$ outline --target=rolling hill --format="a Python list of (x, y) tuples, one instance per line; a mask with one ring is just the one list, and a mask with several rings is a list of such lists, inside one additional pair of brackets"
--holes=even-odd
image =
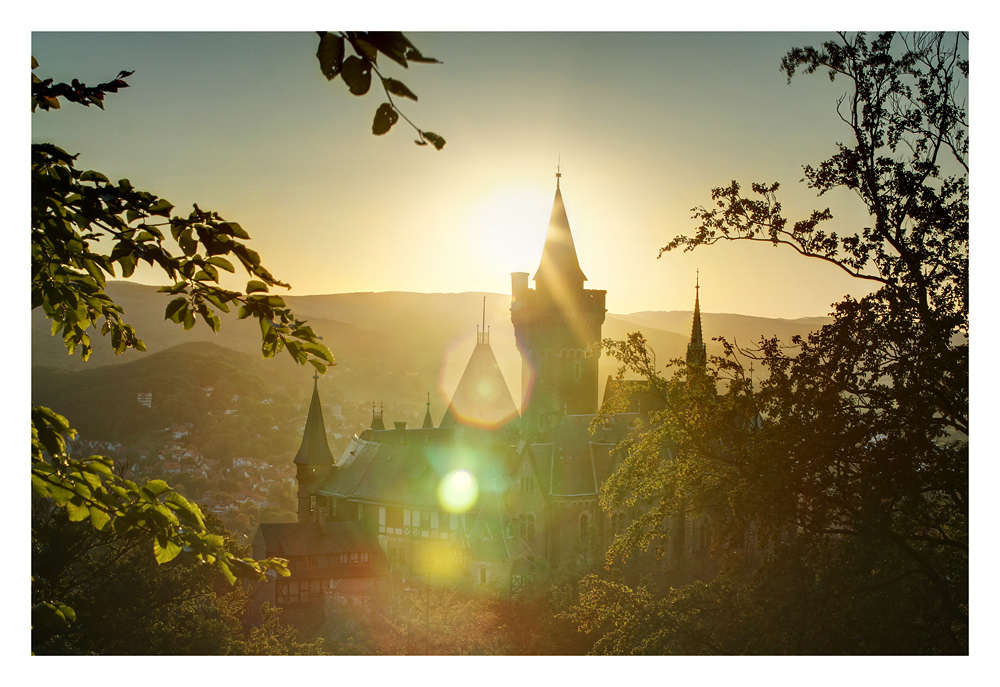
[[(476, 332), (484, 323), (490, 332), (492, 347), (515, 400), (520, 394), (520, 362), (509, 318), (509, 295), (476, 293), (438, 294), (387, 292), (286, 297), (287, 304), (299, 315), (305, 317), (337, 357), (338, 365), (325, 376), (333, 399), (357, 403), (386, 402), (386, 420), (397, 418), (413, 422), (422, 418), (427, 393), (431, 393), (432, 411), (439, 420), (474, 347)], [(107, 291), (125, 309), (126, 317), (146, 343), (149, 353), (130, 352), (117, 357), (97, 340), (89, 364), (67, 355), (59, 339), (49, 335), (49, 326), (39, 309), (32, 312), (32, 353), (33, 389), (64, 383), (78, 372), (87, 380), (105, 380), (105, 384), (128, 385), (117, 368), (168, 350), (173, 356), (204, 356), (208, 349), (185, 345), (195, 342), (212, 342), (217, 377), (239, 387), (239, 380), (308, 397), (313, 369), (297, 366), (284, 353), (276, 360), (262, 361), (259, 356), (259, 330), (256, 323), (224, 316), (221, 333), (215, 334), (201, 323), (187, 332), (162, 317), (168, 299), (151, 286), (112, 281)], [(630, 331), (642, 331), (661, 361), (684, 356), (691, 329), (691, 311), (608, 314), (602, 334), (607, 338), (623, 339)], [(828, 318), (785, 320), (730, 314), (702, 313), (705, 339), (721, 335), (745, 345), (764, 335), (785, 338), (819, 328)], [(604, 356), (601, 366), (601, 383), (617, 366)], [(145, 368), (127, 366), (128, 376), (142, 376)], [(709, 354), (721, 354), (721, 345), (708, 340)], [(203, 387), (210, 372), (206, 369), (198, 373)]]

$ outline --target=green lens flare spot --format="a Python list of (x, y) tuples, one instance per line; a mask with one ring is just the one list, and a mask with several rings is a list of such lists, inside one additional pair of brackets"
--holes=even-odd
[(441, 482), (438, 491), (439, 502), (445, 510), (454, 513), (464, 513), (475, 503), (478, 496), (478, 486), (474, 477), (467, 470), (456, 470), (447, 474)]

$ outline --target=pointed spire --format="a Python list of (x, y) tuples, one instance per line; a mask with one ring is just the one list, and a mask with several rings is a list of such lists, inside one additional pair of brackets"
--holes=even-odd
[(539, 267), (535, 274), (534, 278), (539, 287), (547, 287), (557, 291), (582, 290), (583, 284), (587, 279), (580, 266), (559, 184), (561, 172), (557, 172), (557, 186), (547, 234)]
[(297, 464), (324, 465), (332, 466), (334, 462), (327, 440), (320, 399), (318, 393), (318, 374), (314, 374), (314, 388), (303, 434), (302, 442), (293, 462)]
[(430, 395), (428, 391), (427, 396), (426, 409), (425, 416), (423, 422), (422, 428), (425, 429), (434, 428), (434, 424), (432, 418), (430, 408)]
[(380, 403), (377, 411), (374, 400), (372, 406), (372, 421), (370, 429), (375, 430), (384, 430), (385, 426), (383, 420), (384, 405)]
[(698, 271), (696, 271), (696, 295), (692, 328), (691, 340), (688, 345), (687, 354), (687, 363), (691, 366), (705, 367), (707, 360), (706, 346), (703, 340), (699, 296), (700, 286), (699, 282)]

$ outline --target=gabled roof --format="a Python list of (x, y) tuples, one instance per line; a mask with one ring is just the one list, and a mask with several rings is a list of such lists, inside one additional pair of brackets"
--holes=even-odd
[(325, 533), (316, 522), (296, 523), (266, 523), (259, 525), (254, 541), (255, 550), (262, 546), (258, 555), (284, 557), (311, 555), (322, 555), (352, 552), (373, 552), (380, 549), (376, 538), (364, 529), (362, 522), (358, 521), (328, 522)]
[(494, 354), (488, 341), (488, 337), (481, 334), (441, 423), (440, 427), (449, 427), (459, 424), (464, 424), (489, 428), (498, 428), (506, 424), (518, 416), (517, 409)]
[(334, 462), (327, 440), (320, 399), (318, 393), (318, 378), (314, 376), (314, 388), (300, 447), (294, 459), (294, 464), (301, 464), (331, 466)]
[(630, 431), (630, 422), (638, 416), (634, 413), (622, 413), (611, 416), (607, 424), (597, 428), (592, 436), (588, 430), (594, 415), (566, 415), (550, 433), (551, 442), (527, 446), (543, 493), (552, 496), (596, 495), (601, 485), (613, 471), (616, 459), (614, 448)]
[(663, 410), (666, 406), (666, 402), (661, 394), (651, 389), (649, 380), (617, 379), (608, 374), (602, 401), (602, 412), (614, 411), (618, 413), (633, 413)]
[(579, 289), (587, 278), (580, 267), (565, 207), (557, 180), (557, 186), (551, 216), (539, 267), (535, 274), (534, 279), (539, 286), (546, 285), (558, 289), (563, 286), (572, 286)]
[(481, 500), (481, 506), (472, 525), (469, 530), (467, 538), (470, 558), (477, 560), (485, 560), (504, 561), (522, 559), (530, 553), (512, 524), (512, 519), (503, 500), (498, 484)]

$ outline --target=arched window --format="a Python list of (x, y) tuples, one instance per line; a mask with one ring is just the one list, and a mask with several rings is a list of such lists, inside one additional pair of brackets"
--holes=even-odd
[(590, 534), (590, 515), (587, 513), (581, 513), (579, 520), (579, 531), (581, 540), (586, 540)]

